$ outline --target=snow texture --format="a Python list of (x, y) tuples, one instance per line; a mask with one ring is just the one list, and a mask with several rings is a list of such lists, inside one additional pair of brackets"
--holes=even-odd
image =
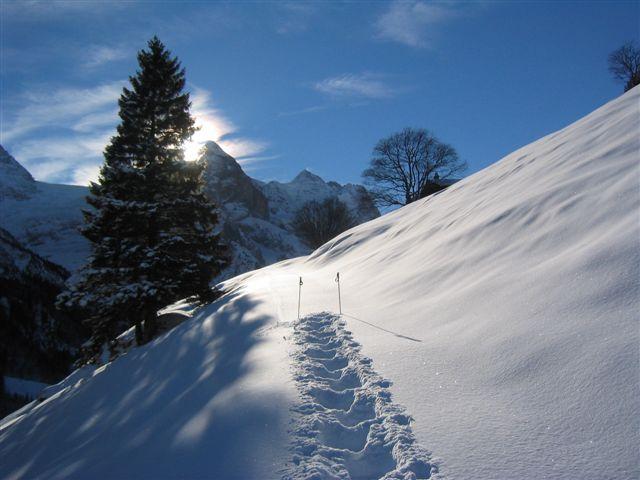
[(360, 346), (344, 328), (345, 323), (336, 315), (327, 312), (305, 317), (294, 324), (294, 341), (300, 349), (294, 354), (295, 377), (301, 391), (303, 402), (294, 409), (299, 415), (295, 418), (294, 465), (284, 479), (369, 479), (373, 478), (407, 480), (434, 478), (437, 468), (432, 464), (428, 453), (416, 444), (410, 427), (411, 417), (399, 406), (392, 402), (389, 390), (390, 382), (381, 378), (372, 370), (371, 360), (360, 355)]
[(0, 227), (0, 278), (4, 280), (12, 280), (25, 279), (26, 282), (32, 279), (36, 279), (61, 287), (63, 286), (68, 274), (63, 268), (48, 261), (31, 251), (22, 245), (7, 231)]
[[(640, 410), (638, 312), (640, 308), (640, 137), (638, 133), (640, 87), (635, 88), (570, 126), (514, 152), (497, 163), (442, 192), (345, 232), (308, 256), (286, 261), (225, 281), (226, 296), (146, 346), (133, 349), (85, 379), (72, 383), (40, 404), (34, 402), (0, 424), (0, 478), (277, 478), (298, 473), (291, 454), (298, 454), (299, 467), (358, 474), (352, 456), (385, 425), (383, 405), (377, 407), (365, 439), (324, 429), (321, 422), (335, 415), (344, 427), (356, 428), (358, 419), (342, 413), (355, 390), (345, 378), (300, 378), (300, 373), (328, 355), (323, 367), (344, 368), (323, 345), (301, 358), (300, 338), (315, 335), (296, 327), (300, 276), (302, 316), (329, 319), (316, 313), (339, 308), (335, 275), (340, 271), (343, 319), (353, 338), (346, 338), (335, 320), (317, 328), (335, 332), (336, 346), (356, 361), (365, 356), (371, 359), (351, 381), (393, 381), (372, 391), (393, 394), (386, 407), (404, 406), (413, 419), (410, 426), (416, 458), (445, 478), (490, 480), (611, 478), (629, 480), (639, 478)], [(402, 455), (393, 454), (384, 472), (403, 469)], [(307, 434), (287, 430), (302, 415)], [(341, 451), (333, 465), (326, 464), (331, 447)], [(301, 402), (318, 404), (303, 414), (299, 410)], [(326, 390), (315, 397), (309, 389), (313, 384)], [(306, 442), (311, 449), (294, 452)], [(343, 394), (333, 397), (327, 387)]]
[[(84, 199), (88, 192), (85, 187), (51, 184), (33, 181), (29, 190), (21, 189), (21, 196), (1, 195), (4, 187), (0, 182), (0, 227), (7, 230), (24, 245), (46, 259), (73, 271), (82, 265), (89, 254), (89, 244), (79, 231), (84, 222), (81, 209), (89, 208)], [(4, 177), (5, 171), (0, 164), (0, 178)]]
[(6, 376), (4, 376), (4, 380), (5, 392), (29, 397), (30, 398), (36, 398), (44, 389), (48, 387), (48, 384), (31, 380), (27, 380), (23, 379)]

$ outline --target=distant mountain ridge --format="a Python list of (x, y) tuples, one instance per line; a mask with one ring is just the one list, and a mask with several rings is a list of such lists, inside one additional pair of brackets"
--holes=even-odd
[(296, 212), (308, 201), (320, 201), (330, 197), (337, 197), (347, 205), (356, 223), (363, 223), (380, 215), (363, 186), (348, 184), (343, 186), (335, 182), (327, 182), (305, 169), (290, 182), (284, 183), (273, 181), (265, 183), (247, 176), (235, 159), (214, 142), (209, 142), (203, 147), (200, 158), (206, 163), (205, 178), (207, 185), (206, 193), (219, 205), (223, 238), (230, 244), (233, 257), (230, 267), (224, 271), (220, 279), (228, 278), (286, 259), (308, 254), (311, 250), (296, 234), (292, 223)]
[[(200, 159), (206, 162), (205, 179), (207, 184), (206, 191), (219, 207), (222, 235), (230, 246), (233, 260), (230, 266), (218, 279), (225, 279), (282, 260), (310, 253), (311, 249), (295, 234), (292, 222), (296, 212), (305, 203), (312, 200), (320, 201), (330, 197), (337, 197), (347, 205), (356, 223), (363, 223), (380, 215), (364, 187), (352, 184), (342, 185), (335, 182), (327, 182), (305, 169), (289, 183), (259, 181), (248, 176), (235, 159), (214, 142), (208, 142), (203, 148)], [(89, 245), (78, 229), (83, 223), (82, 210), (89, 208), (85, 201), (88, 191), (87, 187), (51, 184), (35, 181), (29, 172), (0, 146), (0, 227), (6, 229), (24, 245), (45, 258), (73, 272), (83, 265), (90, 253)]]

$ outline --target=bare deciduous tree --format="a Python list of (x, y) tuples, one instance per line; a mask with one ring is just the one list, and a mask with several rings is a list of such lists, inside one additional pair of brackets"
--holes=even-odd
[(355, 225), (354, 220), (349, 211), (345, 203), (336, 198), (328, 198), (322, 202), (312, 201), (306, 203), (297, 213), (293, 223), (296, 233), (310, 246), (314, 249), (322, 245), (339, 234)]
[(621, 47), (610, 54), (608, 61), (610, 71), (615, 78), (621, 81), (625, 82), (625, 92), (629, 90), (635, 86), (640, 84), (640, 50), (635, 46), (633, 42), (628, 42)]
[(426, 184), (433, 181), (437, 174), (440, 179), (445, 180), (464, 171), (467, 167), (466, 162), (462, 161), (453, 147), (440, 141), (425, 129), (406, 128), (402, 131), (379, 141), (374, 148), (369, 167), (362, 174), (365, 181), (370, 190), (375, 202), (380, 206), (406, 205), (420, 198)]

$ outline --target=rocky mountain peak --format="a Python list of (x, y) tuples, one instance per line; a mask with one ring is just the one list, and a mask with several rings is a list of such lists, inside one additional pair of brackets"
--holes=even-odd
[(260, 218), (268, 218), (268, 201), (261, 191), (256, 187), (250, 177), (246, 175), (235, 159), (229, 155), (215, 142), (210, 141), (205, 144), (200, 159), (206, 163), (205, 176), (207, 194), (219, 205), (235, 204), (240, 215), (248, 214)]
[(12, 156), (0, 145), (0, 199), (6, 198), (23, 199), (28, 198), (36, 189), (36, 185), (35, 181), (29, 172)]
[(325, 183), (322, 178), (306, 169), (304, 169), (290, 182), (294, 184), (309, 183), (320, 183), (324, 184)]
[(204, 155), (209, 156), (220, 156), (233, 158), (229, 154), (222, 149), (219, 144), (214, 141), (207, 141), (203, 147), (204, 151)]

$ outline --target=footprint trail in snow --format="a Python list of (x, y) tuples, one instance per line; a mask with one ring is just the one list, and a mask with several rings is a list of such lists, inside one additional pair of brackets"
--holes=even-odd
[(297, 425), (294, 430), (293, 461), (283, 477), (287, 480), (323, 480), (336, 479), (368, 480), (377, 479), (392, 480), (436, 479), (437, 467), (432, 461), (428, 452), (417, 444), (410, 426), (411, 418), (401, 406), (393, 403), (389, 389), (390, 383), (374, 372), (371, 360), (360, 353), (360, 346), (345, 328), (345, 322), (335, 315), (327, 312), (306, 316), (294, 325), (294, 341), (298, 347), (294, 354), (295, 375), (303, 402), (295, 408)]

